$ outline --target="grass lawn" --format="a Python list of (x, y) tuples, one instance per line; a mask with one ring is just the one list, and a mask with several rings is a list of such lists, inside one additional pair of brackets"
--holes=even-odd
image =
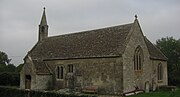
[(179, 89), (175, 91), (161, 91), (146, 93), (141, 93), (136, 95), (128, 96), (129, 97), (180, 97), (180, 89)]

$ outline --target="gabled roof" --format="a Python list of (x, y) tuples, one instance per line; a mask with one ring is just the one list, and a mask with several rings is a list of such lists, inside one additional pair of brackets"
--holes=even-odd
[(118, 56), (122, 55), (125, 48), (125, 46), (126, 38), (130, 30), (133, 23), (129, 23), (131, 24), (128, 24), (99, 29), (77, 33), (70, 34), (57, 36), (51, 37), (49, 37), (43, 40), (38, 42), (34, 48), (30, 51), (30, 56), (34, 59), (62, 59), (81, 58), (85, 58), (104, 57), (111, 57)]
[[(28, 54), (32, 59), (35, 66), (36, 72), (38, 74), (51, 74), (51, 72), (47, 64), (42, 60), (50, 60), (59, 59), (57, 60), (66, 59), (74, 59), (78, 58), (79, 59), (84, 58), (88, 58), (117, 57), (121, 56), (124, 52), (126, 45), (128, 41), (128, 35), (134, 23), (130, 23), (130, 24), (121, 25), (93, 30), (76, 33), (49, 37), (43, 40), (38, 42), (31, 50)], [(145, 42), (147, 46), (150, 56), (151, 59), (160, 60), (164, 60), (166, 61), (167, 59), (160, 50), (153, 45), (145, 36), (144, 38)], [(138, 23), (137, 19), (135, 23)]]
[(43, 61), (33, 60), (33, 62), (35, 69), (35, 73), (38, 74), (52, 74), (46, 63)]
[(150, 56), (151, 59), (162, 60), (166, 61), (167, 59), (167, 57), (154, 45), (145, 37), (144, 38), (145, 42), (147, 46)]

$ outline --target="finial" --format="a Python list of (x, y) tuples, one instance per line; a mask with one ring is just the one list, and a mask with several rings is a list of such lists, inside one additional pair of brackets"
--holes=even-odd
[(139, 18), (138, 17), (136, 13), (135, 15), (135, 19)]
[(45, 6), (43, 9), (45, 10)]

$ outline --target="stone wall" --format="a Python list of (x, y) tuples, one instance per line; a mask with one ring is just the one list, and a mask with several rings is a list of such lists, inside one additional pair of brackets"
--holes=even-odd
[(22, 69), (20, 73), (20, 87), (21, 89), (25, 89), (25, 78), (26, 80), (25, 76), (28, 75), (32, 76), (31, 77), (31, 89), (33, 90), (44, 89), (48, 89), (52, 87), (51, 84), (52, 86), (52, 75), (38, 75), (36, 74), (34, 69), (33, 64), (27, 57), (25, 60), (25, 64)]
[(51, 87), (52, 83), (52, 75), (36, 75), (36, 80), (35, 78), (36, 82), (33, 84), (32, 85), (32, 90), (44, 90), (51, 89), (52, 85)]
[(33, 67), (29, 59), (27, 58), (26, 57), (24, 64), (25, 62), (25, 64), (22, 69), (20, 73), (20, 87), (21, 89), (25, 89), (25, 75), (31, 75), (31, 77), (34, 76), (33, 71)]
[[(153, 78), (156, 86), (167, 85), (168, 85), (168, 81), (167, 70), (167, 62), (166, 61), (156, 60), (152, 60), (153, 70)], [(158, 81), (158, 65), (161, 64), (162, 64), (163, 76), (163, 80), (162, 81)]]
[[(54, 73), (55, 75), (56, 67), (59, 66), (63, 66), (64, 68), (64, 74), (65, 78), (58, 80), (56, 78), (54, 84), (55, 82), (56, 89), (65, 88), (69, 88), (69, 83), (70, 85), (71, 81), (69, 81), (70, 77), (73, 77), (74, 83), (74, 89), (77, 88), (94, 87), (98, 87), (98, 91), (99, 93), (108, 94), (118, 94), (122, 93), (122, 59), (118, 57), (119, 58), (99, 58), (85, 59), (81, 59), (63, 60), (49, 61), (47, 62)], [(73, 73), (68, 73), (68, 66), (69, 64), (73, 64)]]
[[(132, 28), (130, 33), (128, 37), (129, 38), (129, 42), (128, 42), (126, 47), (125, 52), (123, 55), (123, 92), (126, 92), (135, 90), (135, 87), (137, 87), (141, 89), (144, 89), (145, 85), (146, 82), (151, 83), (152, 65), (151, 66), (150, 56), (146, 45), (144, 39), (144, 37), (138, 24), (137, 21), (136, 21)], [(143, 60), (142, 65), (142, 70), (140, 71), (135, 71), (134, 68), (134, 55), (135, 51), (138, 46), (140, 46), (142, 50), (144, 56), (142, 60)]]
[[(139, 26), (137, 21), (135, 21), (135, 23), (132, 28), (128, 38), (129, 38), (129, 41), (126, 47), (125, 52), (123, 55), (123, 92), (126, 92), (135, 90), (135, 87), (137, 87), (141, 89), (145, 89), (145, 86), (148, 82), (150, 89), (153, 89), (157, 87), (158, 86), (163, 85), (167, 85), (167, 62), (165, 61), (156, 60), (152, 60), (150, 59), (150, 55), (148, 51), (147, 47), (144, 40), (144, 36)], [(143, 62), (142, 67), (143, 67), (141, 71), (135, 71), (134, 68), (134, 56), (135, 50), (139, 45), (142, 49), (143, 53)], [(158, 83), (157, 76), (157, 67), (160, 62), (163, 66), (163, 81), (159, 82)]]

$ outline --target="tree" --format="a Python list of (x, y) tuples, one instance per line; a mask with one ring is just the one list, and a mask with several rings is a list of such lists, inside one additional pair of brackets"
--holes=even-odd
[(168, 71), (168, 77), (169, 85), (176, 85), (180, 86), (180, 75), (179, 77), (180, 73), (180, 39), (178, 40), (177, 40), (172, 37), (165, 37), (167, 38), (162, 38), (157, 40), (156, 42), (156, 46), (165, 54), (168, 59), (167, 65)]
[(0, 72), (6, 72), (6, 71), (10, 72), (14, 72), (16, 67), (12, 64), (10, 63), (11, 59), (9, 59), (7, 54), (4, 52), (0, 51)]
[(0, 52), (0, 64), (2, 65), (6, 65), (10, 63), (11, 59), (9, 59), (7, 54), (1, 51)]
[(24, 65), (25, 64), (21, 64), (16, 67), (16, 72), (20, 72), (22, 68)]
[(16, 68), (17, 67), (12, 64), (8, 64), (6, 67), (6, 72), (15, 72)]
[[(10, 63), (11, 59), (9, 59), (7, 54), (1, 51), (0, 52), (0, 85), (6, 85), (10, 86), (8, 85), (13, 86), (18, 86), (20, 82), (20, 76), (19, 72), (16, 72), (16, 66), (13, 66), (15, 65)], [(22, 68), (22, 66), (19, 66), (18, 69)]]

